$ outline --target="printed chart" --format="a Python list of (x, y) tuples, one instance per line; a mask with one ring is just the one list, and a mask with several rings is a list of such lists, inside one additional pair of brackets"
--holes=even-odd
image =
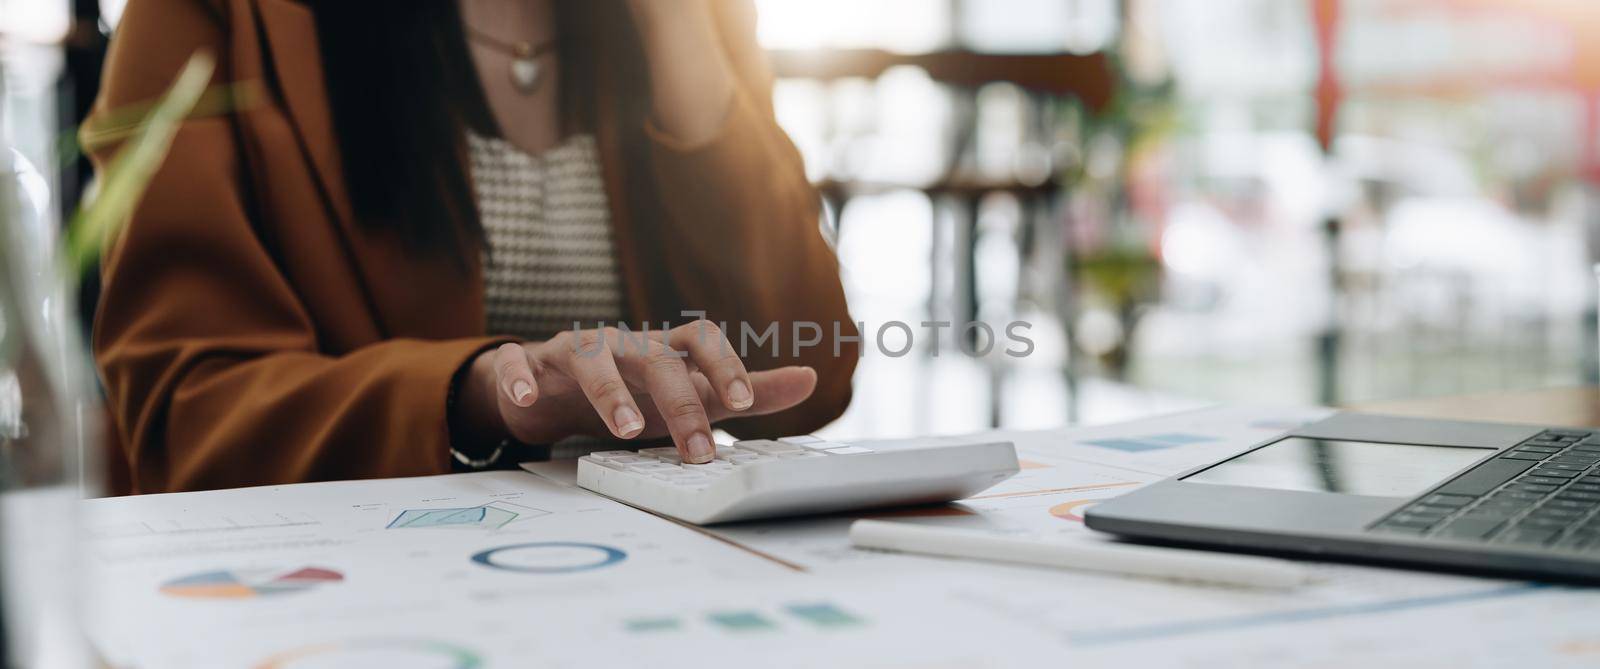
[(445, 528), (452, 529), (499, 529), (516, 520), (548, 515), (546, 511), (502, 501), (497, 501), (488, 504), (466, 507), (419, 509), (404, 510), (387, 525), (386, 529)]
[[(709, 627), (720, 632), (737, 634), (781, 631), (785, 626), (796, 625), (812, 629), (828, 630), (861, 627), (867, 624), (866, 620), (830, 602), (808, 602), (783, 605), (775, 611), (756, 609), (735, 609), (717, 610), (706, 613), (701, 620)], [(694, 618), (675, 615), (632, 618), (624, 621), (624, 628), (628, 633), (649, 634), (685, 631), (696, 622)]]
[(575, 542), (532, 542), (498, 547), (476, 553), (471, 558), (474, 563), (493, 569), (522, 573), (555, 574), (581, 572), (604, 568), (623, 562), (627, 557), (627, 552), (614, 547), (598, 544)]
[(244, 569), (208, 571), (184, 576), (164, 583), (159, 589), (163, 594), (175, 597), (197, 599), (242, 599), (304, 592), (340, 582), (345, 578), (340, 572), (318, 567), (305, 567), (287, 571), (274, 569)]
[(1073, 522), (1080, 523), (1084, 522), (1083, 511), (1089, 507), (1102, 501), (1101, 499), (1078, 499), (1051, 506), (1047, 511), (1054, 517)]
[(274, 656), (257, 665), (257, 669), (302, 669), (344, 667), (383, 667), (387, 669), (477, 669), (485, 664), (475, 652), (450, 644), (436, 641), (403, 639), (372, 639), (341, 642), (309, 646)]
[(190, 535), (223, 532), (248, 533), (253, 531), (312, 527), (320, 525), (320, 521), (306, 513), (290, 512), (273, 512), (253, 513), (244, 512), (225, 514), (202, 514), (182, 513), (169, 518), (101, 523), (91, 515), (86, 523), (87, 534), (94, 539), (108, 539), (178, 535)]
[(1166, 449), (1195, 444), (1217, 441), (1216, 437), (1186, 433), (1167, 433), (1141, 436), (1090, 440), (1081, 442), (1088, 445), (1128, 452), (1139, 452)]

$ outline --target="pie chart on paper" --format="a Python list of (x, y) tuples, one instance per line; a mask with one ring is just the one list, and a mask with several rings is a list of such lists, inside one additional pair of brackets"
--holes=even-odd
[(1088, 507), (1103, 501), (1099, 499), (1080, 499), (1051, 506), (1048, 511), (1052, 516), (1073, 522), (1084, 523), (1083, 512)]
[(305, 592), (343, 581), (344, 577), (340, 572), (320, 567), (302, 567), (291, 569), (278, 569), (264, 568), (207, 571), (188, 575), (168, 581), (159, 588), (162, 593), (169, 596), (196, 599), (242, 599)]

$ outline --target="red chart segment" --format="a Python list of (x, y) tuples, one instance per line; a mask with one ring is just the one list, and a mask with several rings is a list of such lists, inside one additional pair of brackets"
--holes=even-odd
[(287, 570), (262, 568), (205, 571), (180, 577), (168, 581), (159, 588), (162, 593), (169, 596), (194, 599), (241, 599), (304, 592), (345, 580), (343, 574), (334, 570), (318, 567), (301, 567)]

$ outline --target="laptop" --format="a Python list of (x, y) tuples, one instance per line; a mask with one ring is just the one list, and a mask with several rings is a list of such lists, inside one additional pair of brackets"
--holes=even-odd
[(1233, 549), (1558, 580), (1600, 581), (1600, 430), (1404, 418), (1342, 412), (1294, 430), (1228, 458), (1169, 478), (1090, 508), (1084, 516), (1088, 528), (1132, 538)]

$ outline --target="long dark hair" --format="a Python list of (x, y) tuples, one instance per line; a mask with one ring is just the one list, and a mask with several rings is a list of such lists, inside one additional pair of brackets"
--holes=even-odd
[[(427, 256), (452, 256), (461, 261), (481, 247), (484, 240), (465, 154), (464, 129), (488, 136), (500, 136), (469, 53), (456, 0), (414, 0), (374, 3), (345, 0), (320, 0), (313, 4), (327, 90), (351, 203), (359, 223), (370, 230), (394, 233), (413, 252)], [(612, 42), (619, 27), (632, 30), (626, 10), (617, 0), (553, 1), (561, 71), (559, 95), (564, 133), (592, 128), (595, 122), (596, 78), (599, 68), (598, 47)], [(630, 53), (623, 58), (625, 70), (643, 73), (642, 54)], [(637, 87), (637, 75), (620, 78)]]

